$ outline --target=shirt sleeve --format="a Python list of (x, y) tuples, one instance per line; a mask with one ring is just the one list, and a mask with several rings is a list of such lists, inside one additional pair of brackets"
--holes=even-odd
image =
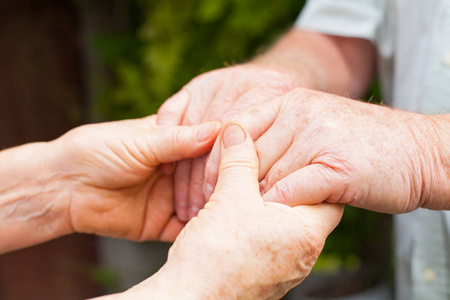
[(379, 33), (379, 29), (382, 24), (386, 7), (386, 0), (309, 0), (300, 14), (295, 23), (295, 27), (301, 29), (319, 32), (332, 35), (367, 39), (371, 41), (376, 41)]

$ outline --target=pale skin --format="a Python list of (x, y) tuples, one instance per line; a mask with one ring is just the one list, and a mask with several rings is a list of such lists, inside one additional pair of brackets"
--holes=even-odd
[(343, 213), (343, 206), (334, 204), (305, 205), (293, 208), (280, 203), (265, 203), (259, 192), (259, 162), (251, 135), (241, 125), (232, 123), (226, 125), (220, 137), (220, 172), (216, 190), (206, 208), (185, 227), (174, 215), (170, 178), (171, 169), (161, 169), (161, 164), (188, 157), (201, 155), (210, 149), (219, 132), (220, 124), (212, 122), (190, 127), (157, 127), (154, 115), (149, 118), (83, 126), (75, 129), (55, 141), (30, 144), (0, 152), (2, 187), (0, 191), (1, 232), (0, 249), (2, 253), (29, 246), (75, 232), (91, 233), (137, 240), (157, 239), (162, 240), (173, 240), (182, 229), (170, 250), (168, 262), (154, 276), (123, 293), (103, 297), (114, 299), (278, 299), (308, 275), (323, 247), (325, 240), (338, 223)]
[(240, 124), (228, 123), (225, 127), (220, 139), (220, 170), (217, 186), (210, 200), (196, 218), (192, 219), (181, 232), (170, 250), (167, 263), (153, 276), (122, 294), (107, 296), (101, 299), (279, 299), (291, 288), (300, 283), (309, 273), (322, 249), (326, 238), (339, 222), (343, 212), (343, 206), (332, 204), (307, 205), (294, 208), (277, 203), (264, 203), (259, 191), (259, 164), (255, 146), (250, 135)]
[[(284, 94), (297, 87), (304, 87), (356, 98), (362, 96), (373, 78), (375, 61), (375, 49), (370, 42), (360, 39), (338, 37), (292, 29), (264, 54), (247, 63), (210, 72), (195, 78), (178, 93), (164, 103), (158, 113), (158, 125), (194, 124), (210, 120), (218, 120), (224, 123), (235, 118), (240, 111), (254, 104), (266, 102)], [(176, 198), (175, 206), (178, 217), (182, 220), (188, 220), (197, 214), (206, 201), (204, 181), (205, 163), (206, 157), (179, 163), (175, 175)]]
[(145, 240), (164, 240), (173, 241), (185, 224), (174, 216), (172, 178), (168, 174), (171, 170), (157, 168), (162, 163), (169, 163), (180, 159), (202, 155), (209, 151), (220, 130), (220, 123), (214, 122), (188, 127), (171, 127), (161, 128), (156, 125), (156, 115), (142, 119), (113, 122), (79, 127), (51, 142), (28, 144), (0, 152), (0, 182), (0, 253), (26, 247), (72, 233), (77, 232), (124, 238), (140, 241)]
[[(237, 117), (249, 130), (254, 138), (261, 165), (259, 176), (261, 192), (265, 201), (284, 203), (292, 206), (325, 202), (346, 204), (375, 211), (393, 214), (409, 212), (421, 207), (437, 210), (450, 210), (450, 133), (450, 115), (426, 116), (361, 102), (329, 94), (303, 89), (296, 89), (281, 97), (270, 102), (254, 106), (240, 113)], [(206, 168), (206, 179), (209, 186), (214, 187), (217, 174), (219, 150), (217, 145), (213, 149)]]

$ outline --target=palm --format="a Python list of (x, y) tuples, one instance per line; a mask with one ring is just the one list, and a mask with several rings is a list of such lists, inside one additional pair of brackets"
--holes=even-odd
[[(69, 210), (70, 222), (74, 231), (140, 240), (158, 239), (173, 240), (184, 225), (174, 217), (173, 178), (162, 173), (158, 167), (162, 162), (171, 162), (187, 157), (195, 157), (203, 154), (209, 150), (218, 132), (219, 124), (204, 124), (193, 127), (157, 127), (156, 122), (156, 115), (142, 119), (83, 126), (72, 131), (57, 140), (64, 154), (59, 158), (64, 170), (63, 178), (67, 179), (67, 193), (70, 200)], [(202, 141), (197, 141), (197, 135), (203, 127), (207, 134)]]

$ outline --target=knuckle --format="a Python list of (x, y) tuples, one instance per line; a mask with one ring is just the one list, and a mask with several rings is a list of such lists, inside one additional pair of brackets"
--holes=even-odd
[(171, 145), (181, 145), (184, 141), (182, 135), (179, 130), (172, 130), (170, 136), (170, 141)]
[(242, 159), (243, 160), (223, 161), (221, 162), (219, 170), (220, 173), (225, 172), (234, 172), (238, 173), (243, 171), (244, 170), (254, 171), (257, 172), (258, 170), (258, 166), (252, 161), (250, 161)]
[(292, 204), (290, 200), (293, 196), (293, 191), (289, 183), (284, 180), (280, 180), (282, 181), (277, 182), (273, 188), (278, 202), (289, 205)]
[(304, 260), (300, 262), (302, 264), (302, 268), (306, 270), (312, 268), (317, 260), (324, 246), (324, 240), (321, 235), (317, 235), (317, 230), (306, 229), (304, 231), (303, 248), (305, 252)]

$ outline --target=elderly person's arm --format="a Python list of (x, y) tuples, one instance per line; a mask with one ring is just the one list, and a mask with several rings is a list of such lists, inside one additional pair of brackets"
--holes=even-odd
[(167, 263), (152, 277), (122, 294), (108, 296), (103, 299), (279, 299), (291, 288), (298, 284), (308, 275), (324, 245), (326, 238), (335, 227), (342, 216), (343, 206), (334, 204), (324, 204), (308, 206), (290, 207), (277, 203), (264, 203), (259, 191), (259, 163), (254, 144), (249, 133), (239, 125), (231, 123), (226, 125), (220, 139), (220, 172), (217, 186), (210, 200), (196, 218), (189, 222), (178, 237), (170, 250)]
[(75, 232), (88, 233), (139, 240), (159, 239), (164, 240), (173, 240), (185, 224), (174, 217), (172, 179), (170, 168), (157, 169), (160, 164), (174, 162), (183, 158), (199, 156), (209, 151), (220, 129), (220, 123), (214, 122), (188, 127), (169, 127), (161, 128), (156, 125), (156, 115), (142, 119), (122, 121), (82, 126), (71, 131), (54, 141), (28, 144), (0, 152), (0, 253), (33, 245)]

